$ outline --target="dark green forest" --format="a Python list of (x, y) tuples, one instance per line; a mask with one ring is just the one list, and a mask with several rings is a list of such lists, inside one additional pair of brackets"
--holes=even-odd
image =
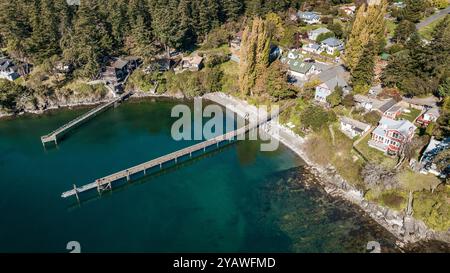
[(263, 14), (269, 11), (279, 11), (298, 7), (301, 1), (275, 0), (250, 0), (246, 1), (234, 0), (81, 0), (81, 6), (68, 6), (65, 0), (28, 0), (18, 1), (0, 0), (0, 43), (13, 57), (35, 64), (39, 64), (55, 55), (60, 57), (81, 69), (80, 76), (91, 76), (98, 71), (103, 56), (125, 53), (138, 55), (145, 58), (151, 56), (158, 50), (167, 48), (186, 49), (205, 38), (210, 30), (224, 23), (237, 20), (242, 15), (254, 15)]
[(0, 46), (7, 49), (9, 54), (18, 59), (37, 65), (52, 57), (57, 56), (74, 65), (78, 70), (80, 76), (93, 76), (98, 71), (103, 56), (123, 54), (132, 54), (147, 58), (153, 56), (157, 51), (172, 48), (183, 50), (188, 49), (205, 39), (211, 30), (226, 23), (238, 21), (243, 18), (266, 14), (270, 12), (284, 12), (302, 7), (326, 10), (332, 5), (353, 2), (352, 0), (81, 0), (80, 6), (68, 5), (66, 0), (24, 0), (18, 1), (0, 0)]

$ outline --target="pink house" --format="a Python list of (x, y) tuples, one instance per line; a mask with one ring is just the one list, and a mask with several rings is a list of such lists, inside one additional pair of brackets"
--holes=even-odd
[(407, 143), (413, 138), (415, 131), (417, 127), (408, 120), (394, 120), (389, 118), (383, 117), (380, 121), (378, 126), (372, 133), (372, 139), (368, 143), (370, 147), (377, 149), (391, 155), (396, 155), (403, 147)]

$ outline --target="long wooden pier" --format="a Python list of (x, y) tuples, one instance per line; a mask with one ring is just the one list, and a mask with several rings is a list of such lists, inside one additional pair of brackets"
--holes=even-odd
[(116, 98), (91, 110), (71, 121), (67, 123), (50, 133), (41, 137), (41, 141), (44, 146), (49, 142), (54, 142), (56, 145), (58, 137), (63, 135), (69, 131), (76, 126), (88, 120), (94, 116), (100, 113), (113, 106), (117, 103), (122, 101), (132, 94), (131, 92), (127, 92)]
[(250, 123), (243, 127), (219, 136), (171, 153), (149, 161), (101, 178), (98, 179), (93, 182), (80, 187), (73, 186), (73, 189), (65, 192), (60, 195), (63, 198), (74, 196), (79, 200), (79, 194), (85, 192), (96, 189), (100, 195), (103, 191), (112, 189), (112, 184), (117, 181), (123, 179), (130, 181), (132, 175), (139, 173), (146, 175), (146, 171), (154, 167), (158, 167), (162, 169), (164, 163), (172, 162), (177, 163), (179, 158), (189, 155), (191, 158), (194, 152), (203, 150), (205, 152), (207, 148), (215, 145), (219, 146), (220, 143), (226, 141), (230, 141), (237, 137), (246, 133), (251, 130), (255, 129), (279, 115), (281, 110), (276, 113), (257, 122)]

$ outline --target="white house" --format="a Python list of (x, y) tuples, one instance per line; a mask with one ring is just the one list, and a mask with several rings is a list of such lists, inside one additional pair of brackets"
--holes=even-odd
[(323, 50), (327, 52), (328, 54), (333, 55), (338, 51), (342, 51), (344, 48), (344, 43), (340, 40), (336, 38), (332, 37), (330, 37), (321, 42), (321, 46)]
[(298, 18), (308, 24), (317, 24), (321, 23), (320, 16), (318, 13), (314, 12), (301, 12), (301, 11), (297, 13)]
[(321, 46), (315, 43), (310, 43), (302, 46), (302, 49), (308, 52), (315, 53), (315, 54), (319, 54), (323, 52), (323, 50)]
[(10, 81), (14, 81), (16, 79), (20, 77), (17, 66), (16, 67), (12, 61), (12, 60), (6, 58), (0, 59), (0, 79), (6, 79)]
[(308, 38), (311, 40), (316, 41), (318, 37), (322, 34), (328, 33), (332, 32), (329, 29), (322, 27), (316, 29), (308, 31)]
[(368, 124), (352, 119), (345, 117), (340, 117), (340, 130), (349, 137), (352, 138), (363, 135), (364, 134), (369, 131), (371, 126)]
[(344, 94), (349, 92), (348, 91), (348, 84), (345, 79), (337, 75), (335, 77), (328, 80), (316, 87), (314, 100), (315, 99), (317, 102), (322, 103), (327, 103), (326, 98), (334, 91), (336, 87), (342, 87), (344, 92)]

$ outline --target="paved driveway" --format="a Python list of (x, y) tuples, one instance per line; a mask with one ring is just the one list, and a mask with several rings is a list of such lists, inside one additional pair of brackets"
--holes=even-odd
[(450, 13), (450, 6), (445, 9), (439, 11), (427, 18), (420, 22), (421, 23), (416, 24), (416, 29), (420, 29), (427, 26), (433, 22), (441, 18)]

